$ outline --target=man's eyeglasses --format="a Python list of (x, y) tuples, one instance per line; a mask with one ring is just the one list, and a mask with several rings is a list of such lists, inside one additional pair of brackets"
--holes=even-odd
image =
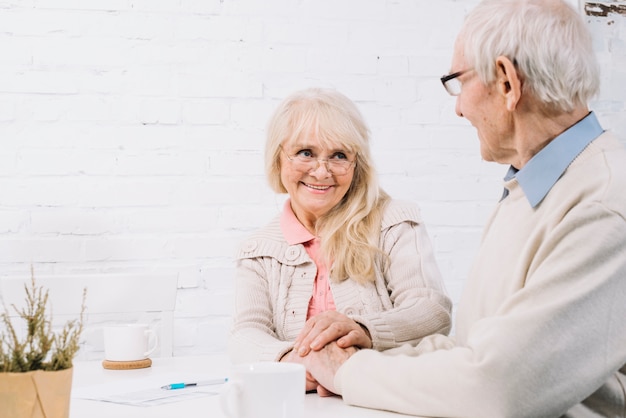
[(468, 69), (460, 71), (441, 77), (440, 79), (444, 87), (448, 93), (452, 96), (458, 96), (461, 92), (461, 83), (458, 79), (460, 76), (472, 70), (473, 69)]
[(342, 152), (335, 153), (327, 158), (323, 159), (313, 157), (310, 151), (306, 150), (299, 151), (299, 152), (292, 156), (288, 155), (286, 151), (281, 146), (281, 149), (296, 170), (308, 173), (318, 168), (318, 164), (324, 163), (327, 171), (335, 175), (340, 176), (345, 175), (356, 160), (348, 160)]

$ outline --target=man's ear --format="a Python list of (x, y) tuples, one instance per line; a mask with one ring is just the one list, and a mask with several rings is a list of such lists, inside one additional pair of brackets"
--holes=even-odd
[(500, 94), (505, 98), (507, 110), (514, 111), (521, 97), (522, 91), (522, 82), (515, 66), (511, 60), (503, 55), (496, 58), (496, 78), (497, 88)]

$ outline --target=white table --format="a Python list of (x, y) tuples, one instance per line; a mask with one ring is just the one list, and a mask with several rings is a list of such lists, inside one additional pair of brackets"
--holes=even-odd
[[(103, 368), (100, 361), (74, 362), (73, 390), (75, 393), (95, 385), (127, 384), (132, 381), (144, 382), (148, 379), (165, 384), (172, 383), (172, 375), (204, 375), (208, 377), (227, 376), (230, 365), (227, 356), (221, 355), (212, 356), (157, 358), (153, 359), (152, 366), (144, 369), (128, 370), (108, 370)], [(135, 406), (71, 397), (70, 418), (184, 418), (227, 418), (221, 413), (219, 395), (184, 400), (155, 406)], [(340, 397), (321, 398), (316, 394), (306, 394), (305, 399), (305, 418), (398, 418), (408, 416), (389, 412), (355, 407), (344, 404)]]

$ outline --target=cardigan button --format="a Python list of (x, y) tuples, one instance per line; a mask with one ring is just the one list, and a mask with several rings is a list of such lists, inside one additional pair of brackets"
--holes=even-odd
[(296, 246), (292, 246), (287, 249), (287, 250), (285, 254), (286, 259), (290, 261), (294, 261), (295, 260), (299, 257), (300, 253), (300, 248)]
[(256, 240), (252, 240), (248, 241), (244, 244), (243, 249), (244, 252), (249, 252), (253, 251), (257, 248), (258, 244)]

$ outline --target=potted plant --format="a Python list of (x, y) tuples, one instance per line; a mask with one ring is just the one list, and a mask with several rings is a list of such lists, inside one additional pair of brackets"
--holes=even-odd
[[(5, 306), (0, 318), (0, 418), (68, 418), (74, 357), (79, 349), (79, 339), (83, 329), (83, 316), (85, 309), (86, 288), (83, 292), (83, 299), (79, 318), (69, 321), (57, 332), (53, 331), (52, 316), (48, 308), (48, 290), (36, 284), (31, 267), (31, 278), (30, 285), (25, 285), (25, 306), (20, 309), (14, 305), (9, 306), (18, 315), (11, 317), (9, 307)], [(13, 323), (15, 319), (20, 320), (23, 327)]]

